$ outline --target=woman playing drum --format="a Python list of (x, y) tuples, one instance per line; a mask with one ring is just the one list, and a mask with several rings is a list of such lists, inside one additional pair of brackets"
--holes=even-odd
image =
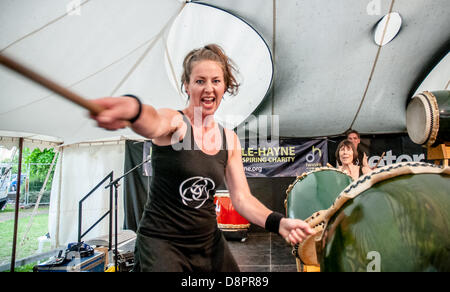
[(234, 66), (218, 45), (208, 45), (202, 48), (191, 51), (186, 57), (183, 64), (184, 70), (181, 80), (189, 99), (188, 107), (180, 111), (169, 109), (156, 109), (149, 105), (143, 105), (136, 96), (126, 96), (119, 98), (104, 98), (93, 101), (107, 109), (93, 117), (101, 128), (116, 130), (130, 125), (135, 132), (153, 140), (152, 165), (154, 172), (149, 196), (137, 234), (135, 257), (135, 271), (237, 271), (238, 268), (217, 225), (215, 214), (214, 198), (215, 188), (225, 180), (235, 209), (244, 217), (253, 223), (276, 233), (294, 244), (300, 242), (313, 232), (303, 220), (285, 218), (280, 214), (269, 210), (251, 194), (244, 172), (239, 139), (234, 132), (224, 128), (215, 121), (213, 116), (220, 104), (225, 92), (235, 94), (239, 87), (233, 75)]

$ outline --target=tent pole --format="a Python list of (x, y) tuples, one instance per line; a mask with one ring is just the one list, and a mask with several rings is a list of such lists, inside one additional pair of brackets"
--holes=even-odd
[(15, 205), (14, 226), (13, 247), (12, 246), (11, 264), (10, 271), (14, 273), (15, 267), (16, 248), (17, 236), (18, 222), (18, 218), (20, 199), (21, 177), (22, 164), (23, 144), (23, 138), (22, 136), (19, 140), (19, 157), (18, 166), (17, 183), (16, 194)]

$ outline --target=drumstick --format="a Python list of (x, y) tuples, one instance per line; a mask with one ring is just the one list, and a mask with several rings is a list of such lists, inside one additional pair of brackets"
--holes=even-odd
[(5, 66), (14, 71), (26, 77), (48, 89), (71, 101), (77, 104), (90, 111), (93, 116), (98, 115), (104, 108), (96, 104), (91, 102), (75, 93), (45, 77), (30, 69), (10, 58), (0, 54), (0, 63)]
[(378, 167), (379, 164), (382, 160), (385, 154), (385, 152), (383, 152), (379, 160), (375, 166), (374, 169)]

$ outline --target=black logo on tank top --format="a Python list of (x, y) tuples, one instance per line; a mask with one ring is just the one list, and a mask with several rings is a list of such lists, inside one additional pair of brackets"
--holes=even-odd
[(209, 178), (199, 177), (201, 176), (197, 176), (188, 179), (181, 183), (179, 189), (180, 194), (183, 203), (187, 206), (192, 207), (197, 209), (204, 205), (204, 204), (209, 198), (209, 192), (215, 189), (215, 185), (214, 181)]

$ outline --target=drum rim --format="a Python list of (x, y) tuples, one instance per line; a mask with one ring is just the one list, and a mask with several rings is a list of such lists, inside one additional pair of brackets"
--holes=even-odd
[(216, 193), (215, 191), (214, 197), (230, 197), (230, 194), (228, 190), (216, 190)]
[(237, 230), (248, 229), (250, 227), (250, 223), (246, 224), (228, 224), (218, 223), (218, 227), (223, 230), (224, 229), (230, 229), (227, 231)]
[(413, 174), (433, 174), (450, 175), (450, 167), (443, 167), (428, 163), (422, 162), (403, 162), (382, 167), (361, 177), (357, 180), (353, 182), (339, 194), (335, 201), (330, 208), (316, 212), (305, 220), (316, 233), (308, 237), (300, 244), (294, 245), (292, 253), (306, 264), (315, 265), (319, 265), (317, 258), (316, 245), (322, 241), (330, 219), (350, 200), (352, 200), (377, 183), (390, 178)]
[(311, 220), (312, 225), (313, 223), (322, 223), (317, 221), (325, 219), (326, 224), (329, 220), (347, 201), (355, 198), (363, 192), (370, 188), (377, 183), (385, 180), (389, 178), (412, 174), (439, 174), (450, 175), (450, 167), (446, 167), (444, 168), (440, 166), (424, 162), (402, 162), (378, 168), (378, 169), (367, 174), (361, 177), (357, 180), (353, 182), (339, 194), (332, 206), (324, 213), (325, 218), (318, 218), (318, 215), (312, 217), (316, 220)]
[(352, 182), (353, 180), (351, 176), (341, 170), (331, 167), (325, 166), (323, 167), (317, 168), (311, 171), (302, 173), (302, 174), (298, 176), (292, 184), (290, 184), (286, 191), (286, 197), (284, 201), (285, 212), (287, 217), (287, 204), (289, 197), (290, 193), (297, 183), (298, 182), (306, 178), (307, 176), (317, 172), (325, 171), (326, 170), (330, 170), (338, 172), (343, 174), (350, 178)]
[[(423, 138), (416, 142), (411, 135), (411, 134), (408, 130), (409, 137), (417, 144), (430, 146), (435, 143), (439, 132), (439, 108), (436, 97), (432, 92), (428, 91), (423, 92), (418, 94), (414, 96), (410, 104), (417, 98), (424, 105), (425, 109), (425, 117), (426, 123), (425, 128), (426, 132)], [(407, 110), (407, 117), (408, 115), (408, 108)], [(426, 104), (429, 107), (425, 107)]]

